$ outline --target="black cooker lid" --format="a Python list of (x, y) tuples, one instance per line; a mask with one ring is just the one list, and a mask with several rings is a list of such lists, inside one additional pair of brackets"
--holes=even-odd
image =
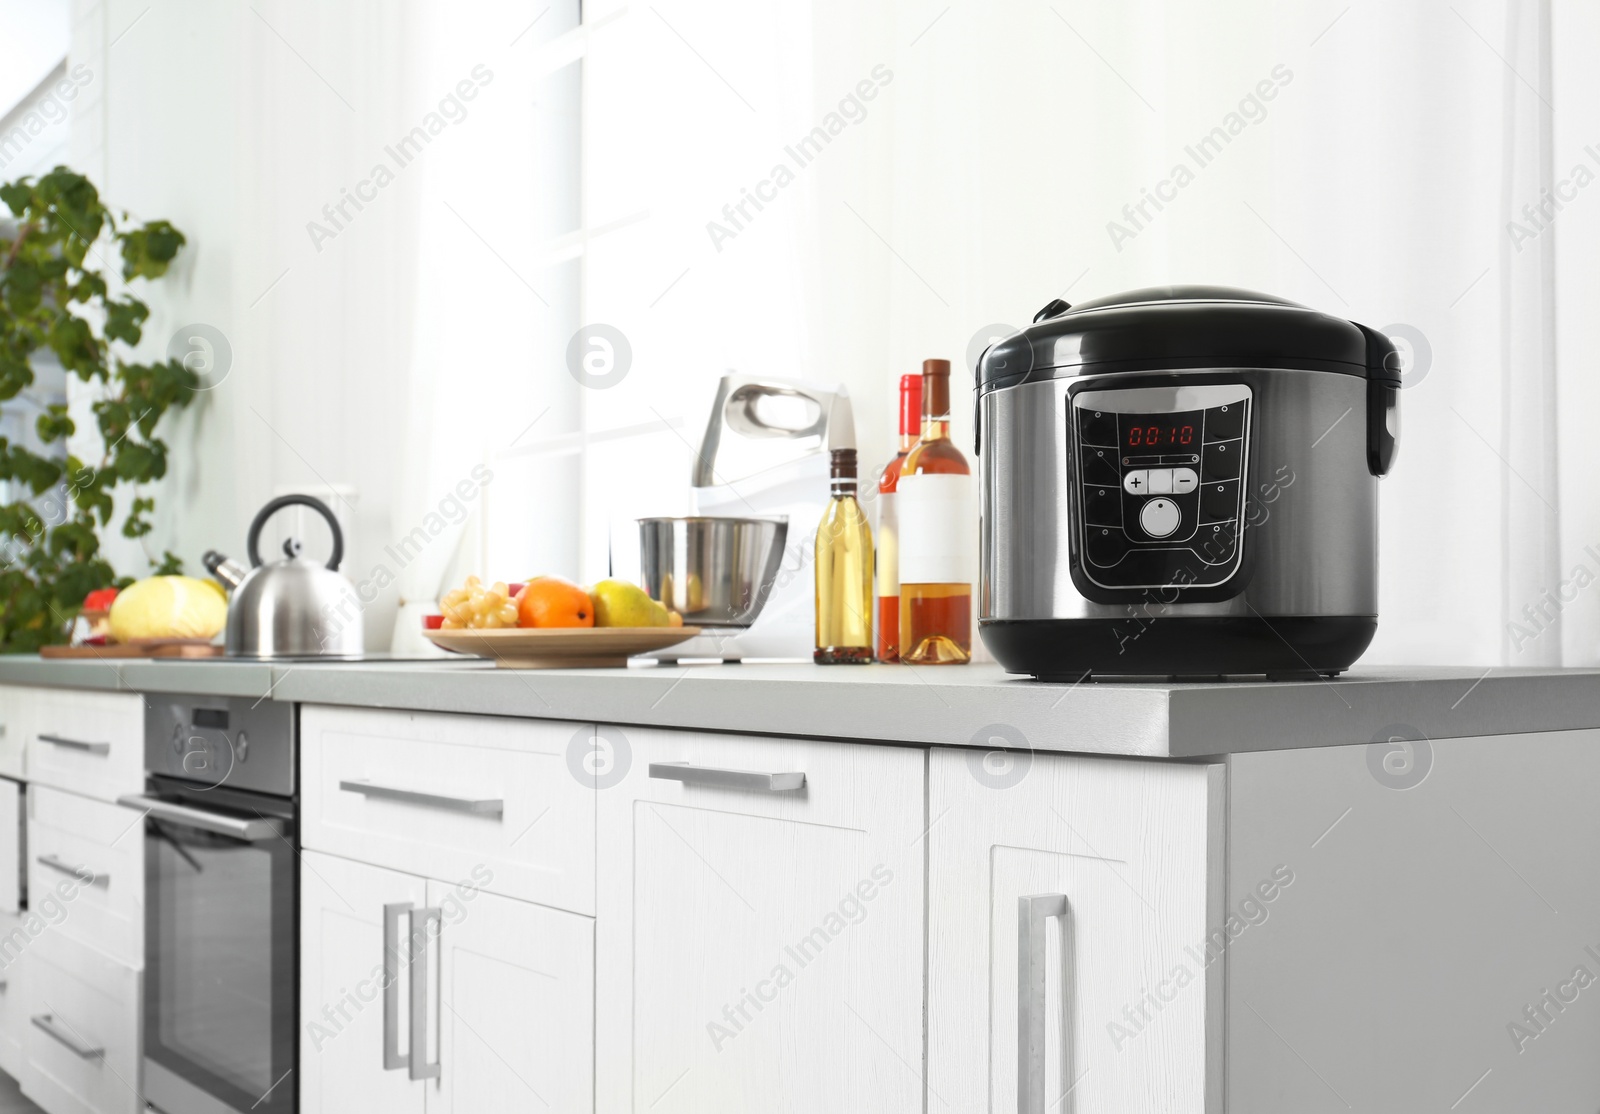
[(1125, 371), (1235, 367), (1303, 369), (1348, 374), (1399, 386), (1401, 361), (1393, 341), (1376, 330), (1266, 294), (1222, 286), (1185, 285), (1147, 288), (1071, 305), (1056, 299), (1037, 313), (1033, 324), (991, 345), (981, 357), (976, 373), (980, 393), (1026, 381)]

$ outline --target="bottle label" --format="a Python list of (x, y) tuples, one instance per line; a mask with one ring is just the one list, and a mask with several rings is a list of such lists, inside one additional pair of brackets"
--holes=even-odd
[(878, 495), (878, 522), (876, 532), (876, 553), (878, 592), (879, 596), (895, 596), (899, 595), (898, 550), (899, 528), (895, 492), (883, 492)]
[(937, 474), (902, 475), (898, 482), (898, 584), (972, 584), (976, 562), (976, 518), (973, 508), (973, 484), (971, 475)]

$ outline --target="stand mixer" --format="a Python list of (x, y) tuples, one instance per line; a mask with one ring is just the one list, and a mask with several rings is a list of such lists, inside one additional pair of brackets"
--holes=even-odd
[(651, 656), (667, 661), (685, 658), (810, 660), (814, 637), (813, 535), (828, 498), (828, 426), (838, 401), (848, 398), (842, 386), (825, 387), (805, 381), (726, 374), (719, 385), (691, 476), (694, 515), (684, 519), (639, 519), (641, 583), (649, 594), (684, 614), (685, 622), (706, 628), (702, 635)]

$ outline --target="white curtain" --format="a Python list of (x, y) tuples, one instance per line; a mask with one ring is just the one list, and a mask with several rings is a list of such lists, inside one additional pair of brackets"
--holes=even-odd
[(433, 609), (449, 572), (456, 581), (466, 571), (512, 580), (518, 572), (483, 569), (479, 530), (493, 484), (492, 450), (510, 444), (544, 407), (537, 377), (559, 369), (530, 367), (531, 338), (551, 296), (539, 290), (533, 253), (535, 211), (528, 194), (537, 175), (534, 135), (536, 72), (531, 56), (544, 38), (541, 16), (548, 5), (509, 0), (464, 11), (436, 4), (415, 9), (409, 80), (416, 124), (427, 128), (432, 113), (452, 116), (405, 172), (416, 177), (418, 267), (408, 278), (415, 292), (407, 365), (398, 370), (405, 385), (406, 415), (397, 439), (405, 448), (394, 477), (394, 546), (384, 558), (397, 576), (398, 608), (392, 647), (397, 653), (426, 653), (419, 617)]
[[(1216, 282), (1270, 291), (1390, 331), (1420, 351), (1402, 401), (1402, 445), (1395, 473), (1382, 484), (1381, 626), (1368, 662), (1540, 665), (1593, 663), (1599, 656), (1600, 596), (1579, 587), (1600, 574), (1597, 515), (1587, 505), (1595, 453), (1574, 400), (1593, 401), (1591, 355), (1574, 330), (1593, 331), (1570, 288), (1594, 290), (1593, 233), (1600, 192), (1582, 193), (1530, 240), (1508, 226), (1581, 162), (1600, 131), (1600, 101), (1576, 42), (1594, 42), (1595, 14), (1570, 2), (1491, 0), (1447, 6), (1243, 3), (1222, 8), (1175, 3), (950, 6), (906, 0), (886, 20), (841, 4), (816, 4), (817, 111), (844, 71), (886, 61), (895, 79), (862, 129), (871, 157), (820, 158), (808, 183), (816, 197), (800, 233), (818, 281), (808, 308), (808, 334), (886, 408), (893, 376), (930, 354), (964, 358), (975, 330), (990, 323), (1021, 323), (1053, 296), (1071, 301), (1166, 282)], [(1198, 144), (1219, 126), (1235, 134), (1213, 151)], [(957, 427), (970, 433), (970, 399), (958, 400)], [(1571, 35), (1565, 68), (1551, 47)]]
[[(622, 473), (630, 493), (680, 487), (714, 376), (725, 367), (846, 382), (855, 398), (865, 459), (878, 462), (891, 450), (894, 381), (929, 355), (967, 361), (979, 334), (1025, 322), (1040, 305), (1168, 282), (1224, 283), (1268, 291), (1390, 331), (1417, 357), (1403, 401), (1401, 457), (1382, 490), (1380, 631), (1368, 662), (1536, 665), (1600, 659), (1600, 596), (1572, 585), (1578, 563), (1600, 578), (1599, 513), (1585, 497), (1596, 462), (1579, 404), (1596, 405), (1580, 291), (1596, 288), (1593, 240), (1600, 190), (1580, 194), (1529, 240), (1509, 226), (1589, 155), (1600, 102), (1578, 43), (1595, 41), (1596, 14), (1574, 0), (1472, 0), (1451, 6), (1237, 3), (1220, 8), (1176, 2), (951, 5), (931, 0), (872, 5), (816, 0), (807, 6), (665, 3), (628, 9), (591, 42), (588, 222), (635, 221), (590, 253), (583, 318), (623, 325), (642, 370), (584, 405), (590, 428), (682, 414), (688, 435), (648, 469)], [(956, 398), (957, 436), (971, 438), (971, 397)], [(814, 127), (830, 132), (818, 151), (793, 152)], [(588, 497), (623, 498), (615, 482)]]

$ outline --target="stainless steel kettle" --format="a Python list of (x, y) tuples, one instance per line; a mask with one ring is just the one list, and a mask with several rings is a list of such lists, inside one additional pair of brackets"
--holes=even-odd
[[(256, 515), (248, 531), (247, 550), (252, 567), (248, 570), (213, 549), (203, 556), (204, 565), (218, 582), (232, 591), (225, 636), (226, 656), (265, 659), (312, 657), (355, 657), (363, 650), (362, 605), (349, 580), (336, 571), (343, 557), (343, 534), (333, 512), (321, 501), (308, 495), (287, 495), (269, 501)], [(321, 514), (332, 532), (332, 552), (325, 565), (300, 557), (301, 543), (292, 537), (284, 542), (285, 559), (263, 564), (258, 549), (261, 530), (272, 514), (289, 505), (304, 505)]]

